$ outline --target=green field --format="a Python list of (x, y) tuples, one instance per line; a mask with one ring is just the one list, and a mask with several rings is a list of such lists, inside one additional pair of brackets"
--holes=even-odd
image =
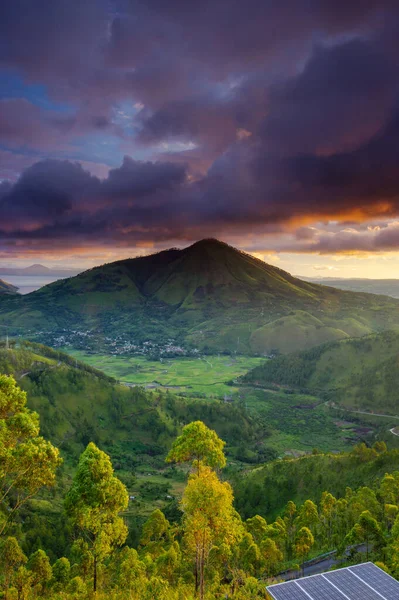
[(265, 359), (243, 356), (234, 357), (217, 355), (194, 358), (183, 358), (165, 359), (161, 361), (150, 361), (143, 357), (137, 356), (117, 356), (98, 354), (88, 354), (82, 351), (65, 348), (64, 350), (74, 357), (100, 370), (122, 382), (127, 383), (141, 385), (150, 389), (155, 387), (168, 388), (177, 392), (201, 393), (211, 397), (221, 396), (232, 393), (234, 387), (226, 385), (227, 381), (233, 380), (259, 365)]

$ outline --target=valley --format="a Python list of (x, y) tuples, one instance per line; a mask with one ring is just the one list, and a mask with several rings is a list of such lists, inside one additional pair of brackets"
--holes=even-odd
[[(361, 425), (361, 415), (347, 415), (347, 420), (342, 427), (338, 416), (327, 406), (323, 397), (316, 394), (294, 392), (282, 388), (270, 389), (261, 389), (257, 386), (243, 385), (240, 380), (241, 376), (245, 382), (247, 372), (256, 367), (262, 368), (265, 359), (236, 355), (235, 357), (215, 355), (206, 355), (195, 358), (176, 358), (153, 361), (140, 357), (119, 357), (86, 353), (76, 350), (66, 349), (71, 356), (100, 370), (129, 386), (142, 386), (148, 390), (168, 390), (177, 395), (193, 399), (198, 398), (243, 406), (256, 420), (260, 420), (268, 433), (267, 444), (270, 454), (296, 456), (310, 452), (315, 448), (325, 451), (341, 451), (349, 448), (358, 441), (371, 440), (381, 426), (378, 421)], [(248, 449), (241, 457), (245, 463), (256, 461), (256, 455)]]

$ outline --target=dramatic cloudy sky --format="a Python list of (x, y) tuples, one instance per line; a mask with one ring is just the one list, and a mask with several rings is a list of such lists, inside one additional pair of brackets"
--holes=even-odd
[(202, 237), (218, 237), (296, 273), (308, 275), (399, 277), (399, 0), (0, 0), (0, 265), (25, 265), (35, 262), (83, 267), (172, 246), (184, 246)]

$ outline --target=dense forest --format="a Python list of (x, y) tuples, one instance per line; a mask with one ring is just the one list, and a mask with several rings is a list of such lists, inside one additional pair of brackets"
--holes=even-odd
[[(8, 600), (58, 599), (114, 598), (177, 600), (229, 598), (233, 599), (267, 598), (266, 586), (287, 569), (298, 570), (307, 558), (335, 549), (347, 560), (357, 560), (356, 551), (362, 547), (366, 558), (372, 558), (395, 576), (399, 576), (399, 492), (398, 451), (388, 452), (384, 443), (378, 441), (372, 449), (361, 444), (348, 455), (336, 456), (316, 455), (295, 461), (281, 460), (266, 468), (258, 495), (260, 512), (274, 512), (278, 503), (271, 486), (278, 485), (277, 465), (284, 465), (278, 478), (302, 477), (302, 486), (293, 481), (293, 497), (284, 506), (285, 498), (280, 499), (279, 511), (268, 520), (255, 512), (248, 515), (241, 505), (243, 494), (256, 499), (256, 489), (248, 489), (257, 471), (239, 487), (235, 506), (233, 489), (222, 475), (226, 462), (223, 440), (201, 421), (194, 421), (184, 427), (173, 443), (166, 458), (167, 463), (185, 466), (186, 480), (182, 496), (174, 513), (165, 514), (159, 509), (154, 510), (143, 524), (136, 543), (130, 544), (127, 514), (130, 500), (126, 486), (115, 474), (110, 457), (91, 440), (80, 456), (70, 477), (63, 477), (62, 459), (57, 448), (39, 435), (39, 416), (26, 407), (26, 395), (11, 376), (0, 376), (0, 483), (1, 497), (0, 520), (0, 581), (2, 597)], [(51, 502), (51, 497), (63, 507), (58, 519), (40, 524), (42, 535), (33, 548), (30, 537), (38, 523), (36, 516), (43, 504)], [(355, 471), (363, 478), (367, 473), (369, 486), (343, 487), (343, 473)], [(323, 480), (322, 474), (334, 461), (341, 465)], [(260, 500), (269, 496), (274, 504), (266, 508)], [(310, 485), (314, 477), (319, 483), (314, 489)], [(329, 482), (334, 490), (323, 488)], [(338, 472), (342, 481), (338, 486)]]

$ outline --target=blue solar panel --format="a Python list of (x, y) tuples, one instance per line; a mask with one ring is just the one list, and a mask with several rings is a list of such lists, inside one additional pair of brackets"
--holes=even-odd
[(268, 587), (267, 590), (272, 596), (276, 600), (309, 600), (309, 597), (293, 580), (292, 582), (287, 582), (282, 584), (278, 584)]
[(399, 582), (372, 563), (366, 563), (308, 577), (301, 578), (297, 580), (270, 586), (266, 589), (274, 600), (399, 600)]
[(323, 575), (326, 579), (334, 584), (348, 596), (352, 600), (381, 600), (381, 596), (362, 581), (347, 569), (340, 569), (335, 571), (330, 572)]
[(315, 575), (317, 576), (307, 577), (297, 581), (297, 584), (305, 591), (313, 597), (319, 600), (347, 600), (346, 597), (329, 582), (320, 575)]
[(387, 599), (392, 600), (399, 600), (399, 582), (372, 563), (365, 563), (348, 568), (349, 570), (359, 577), (369, 585), (375, 589)]

